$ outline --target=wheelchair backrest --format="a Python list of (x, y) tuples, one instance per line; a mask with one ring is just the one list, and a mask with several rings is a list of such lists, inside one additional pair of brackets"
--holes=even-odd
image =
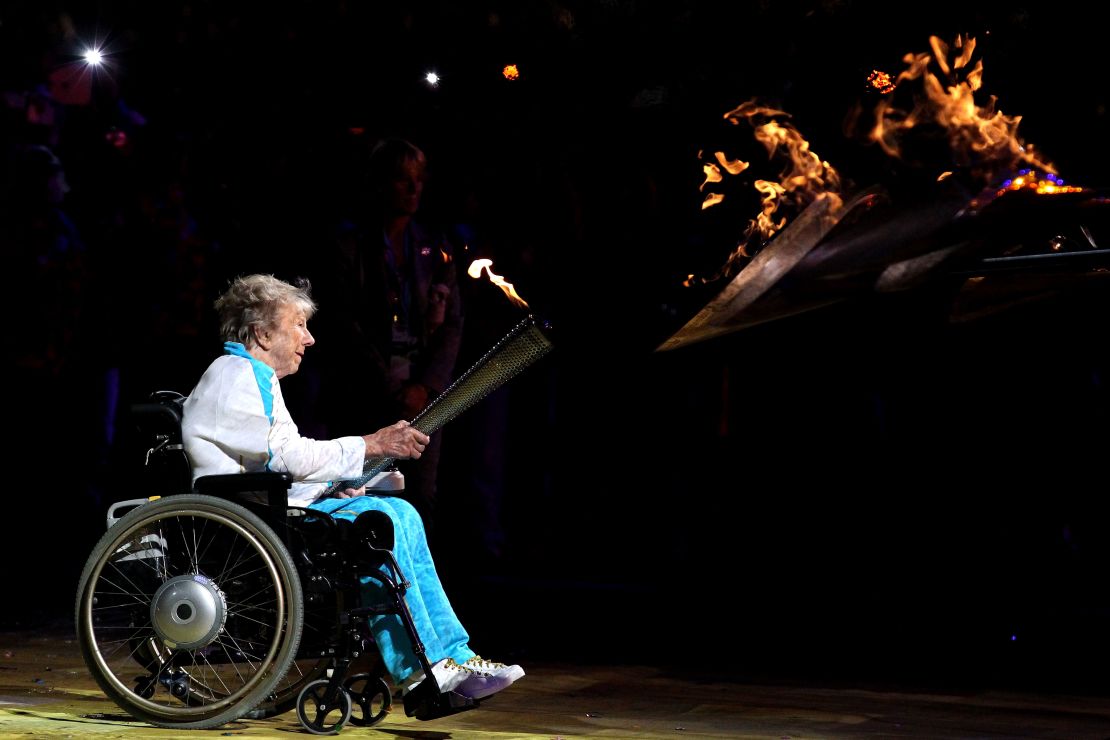
[(141, 449), (145, 449), (143, 464), (142, 486), (144, 495), (167, 495), (177, 493), (186, 493), (192, 490), (192, 480), (191, 469), (182, 443), (181, 420), (185, 395), (172, 391), (156, 391), (147, 402), (132, 404), (131, 412)]
[(277, 529), (282, 528), (287, 505), (287, 493), (293, 479), (288, 473), (245, 473), (205, 476), (193, 481), (191, 467), (184, 450), (182, 433), (183, 406), (186, 396), (173, 391), (158, 391), (146, 402), (131, 405), (131, 412), (144, 452), (142, 479), (138, 493), (145, 497), (169, 495), (194, 492), (234, 501), (248, 507)]

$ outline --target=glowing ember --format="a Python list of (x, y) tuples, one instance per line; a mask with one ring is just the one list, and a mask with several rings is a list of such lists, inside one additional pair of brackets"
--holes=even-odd
[(529, 308), (528, 304), (517, 294), (512, 284), (504, 280), (502, 276), (494, 274), (490, 268), (492, 264), (492, 260), (488, 259), (477, 259), (468, 268), (467, 273), (469, 276), (476, 279), (481, 277), (482, 271), (485, 270), (491, 282), (499, 287), (512, 302), (519, 307), (525, 309)]
[(504, 67), (502, 73), (505, 79), (512, 81), (514, 81), (518, 79), (520, 75), (517, 65), (513, 64), (509, 64)]
[(1042, 176), (1038, 175), (1037, 170), (1023, 169), (1014, 177), (1004, 181), (996, 188), (989, 189), (972, 200), (970, 204), (972, 209), (978, 209), (997, 198), (1009, 193), (1020, 192), (1030, 192), (1040, 196), (1051, 196), (1064, 194), (1085, 192), (1085, 188), (1077, 186), (1066, 185), (1063, 179), (1052, 173), (1046, 173)]
[(998, 191), (999, 196), (1008, 191), (1031, 190), (1039, 195), (1053, 195), (1067, 193), (1084, 192), (1082, 187), (1064, 185), (1064, 181), (1052, 173), (1046, 173), (1044, 177), (1038, 177), (1036, 170), (1022, 170), (1017, 177), (1004, 181)]
[(871, 87), (882, 94), (888, 94), (894, 91), (896, 86), (888, 73), (878, 70), (873, 70), (868, 77), (868, 82)]

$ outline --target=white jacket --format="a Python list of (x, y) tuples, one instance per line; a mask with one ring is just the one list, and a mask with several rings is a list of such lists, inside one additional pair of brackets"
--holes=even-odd
[(285, 404), (278, 379), (272, 368), (250, 356), (242, 344), (227, 341), (224, 354), (211, 364), (184, 403), (182, 428), (184, 447), (192, 468), (193, 480), (206, 475), (251, 472), (289, 472), (296, 480), (289, 493), (289, 504), (302, 507), (315, 500), (332, 480), (357, 478), (362, 474), (366, 445), (361, 437), (353, 436), (324, 441), (302, 437)]

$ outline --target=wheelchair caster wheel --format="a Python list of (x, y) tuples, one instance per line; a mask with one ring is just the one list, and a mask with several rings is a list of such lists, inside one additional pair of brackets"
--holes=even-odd
[(344, 685), (354, 705), (350, 720), (352, 724), (359, 726), (372, 726), (382, 721), (391, 710), (392, 696), (388, 685), (382, 678), (366, 673), (360, 673), (348, 678)]
[(332, 704), (325, 703), (325, 697), (330, 682), (326, 678), (309, 683), (304, 687), (298, 698), (296, 708), (298, 718), (303, 727), (311, 733), (321, 735), (337, 734), (352, 716), (352, 700), (347, 691), (339, 689)]
[(135, 679), (135, 684), (134, 693), (143, 699), (148, 700), (154, 696), (157, 679), (155, 676), (148, 676), (144, 677), (139, 677)]

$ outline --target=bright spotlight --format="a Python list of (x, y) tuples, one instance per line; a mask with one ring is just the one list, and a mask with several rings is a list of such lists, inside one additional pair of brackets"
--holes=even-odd
[(103, 60), (103, 55), (99, 49), (87, 49), (83, 56), (86, 63), (92, 66), (99, 65)]
[(424, 78), (426, 83), (431, 87), (437, 87), (440, 81), (440, 77), (435, 71), (430, 71), (426, 73)]

